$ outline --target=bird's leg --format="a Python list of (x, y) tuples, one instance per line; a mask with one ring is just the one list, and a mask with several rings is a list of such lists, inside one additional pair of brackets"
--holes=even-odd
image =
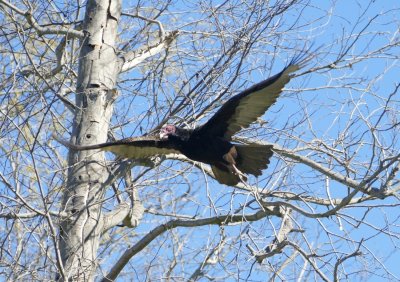
[(230, 172), (238, 176), (241, 182), (245, 184), (246, 185), (247, 178), (245, 174), (240, 171), (236, 166), (236, 162), (235, 160), (237, 157), (237, 152), (235, 147), (233, 145), (227, 154), (223, 155), (223, 159), (229, 164), (228, 170), (229, 168)]
[(236, 163), (235, 160), (237, 156), (237, 153), (235, 147), (232, 147), (230, 151), (226, 154), (222, 158), (229, 163), (231, 168), (231, 172), (238, 176), (243, 185), (251, 191), (254, 196), (255, 199), (260, 206), (263, 211), (266, 211), (259, 200), (260, 197), (257, 189), (255, 189), (247, 183), (247, 176), (236, 167)]
[(232, 166), (234, 174), (238, 175), (240, 179), (243, 183), (246, 183), (247, 179), (247, 176), (238, 169), (235, 165), (236, 164), (232, 164)]

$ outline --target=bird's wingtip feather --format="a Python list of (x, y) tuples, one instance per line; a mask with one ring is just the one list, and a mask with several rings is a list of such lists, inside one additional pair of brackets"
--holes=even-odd
[(296, 51), (294, 56), (293, 57), (289, 62), (287, 65), (288, 69), (291, 66), (297, 66), (297, 69), (293, 70), (295, 71), (302, 68), (315, 57), (318, 52), (317, 52), (322, 46), (314, 48), (316, 47), (313, 44), (309, 45), (305, 44), (300, 50)]

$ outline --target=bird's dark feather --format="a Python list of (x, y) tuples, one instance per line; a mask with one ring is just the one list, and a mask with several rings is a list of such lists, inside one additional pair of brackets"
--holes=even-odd
[(63, 140), (57, 139), (60, 143), (74, 150), (94, 150), (99, 149), (99, 150), (112, 152), (122, 157), (129, 158), (143, 158), (150, 157), (158, 155), (163, 155), (176, 153), (180, 153), (178, 149), (172, 143), (167, 140), (162, 140), (156, 136), (144, 136), (140, 137), (135, 137), (123, 139), (117, 141), (85, 146), (76, 145)]
[(202, 133), (226, 138), (229, 141), (233, 135), (242, 129), (246, 128), (264, 114), (267, 109), (275, 102), (281, 92), (284, 85), (289, 82), (291, 73), (299, 69), (299, 65), (292, 61), (283, 71), (251, 87), (228, 100), (215, 114), (208, 122), (203, 125), (200, 129)]
[(217, 181), (227, 185), (235, 185), (241, 180), (246, 181), (245, 173), (259, 176), (269, 163), (269, 159), (273, 154), (271, 145), (259, 145), (255, 144), (243, 145), (232, 144), (230, 141), (233, 135), (242, 129), (247, 127), (264, 113), (275, 102), (285, 85), (289, 82), (292, 72), (297, 71), (305, 61), (302, 55), (293, 60), (279, 73), (251, 87), (228, 100), (204, 125), (193, 130), (189, 130), (170, 125), (160, 130), (160, 136), (167, 139), (161, 139), (154, 135), (123, 139), (118, 141), (86, 146), (75, 145), (61, 140), (58, 141), (74, 150), (93, 150), (97, 149), (112, 152), (120, 156), (128, 158), (143, 158), (174, 153), (182, 153), (192, 160), (206, 163), (210, 165)]
[(231, 171), (224, 167), (219, 167), (215, 165), (212, 165), (211, 168), (213, 172), (215, 179), (217, 179), (219, 183), (224, 184), (229, 186), (233, 186), (238, 184), (241, 180), (239, 176), (235, 174), (234, 175)]

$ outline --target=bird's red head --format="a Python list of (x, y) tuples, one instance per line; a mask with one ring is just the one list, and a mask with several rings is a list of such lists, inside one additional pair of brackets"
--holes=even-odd
[(160, 139), (168, 139), (168, 136), (176, 133), (176, 127), (173, 125), (167, 124), (162, 127), (160, 131)]

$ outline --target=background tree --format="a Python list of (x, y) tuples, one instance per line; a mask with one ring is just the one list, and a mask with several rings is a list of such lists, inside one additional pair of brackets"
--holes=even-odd
[[(86, 1), (0, 1), (0, 54), (1, 58), (0, 119), (0, 272), (8, 280), (113, 280), (117, 278), (139, 280), (285, 280), (399, 279), (398, 259), (399, 149), (399, 4), (395, 1), (378, 2), (289, 0), (265, 1)], [(262, 176), (234, 188), (217, 184), (207, 166), (192, 162), (179, 155), (143, 160), (125, 160), (93, 151), (69, 152), (51, 138), (53, 133), (86, 145), (143, 134), (159, 128), (168, 121), (190, 127), (202, 123), (230, 96), (280, 70), (290, 58), (303, 51), (313, 58), (293, 79), (280, 99), (263, 118), (236, 138), (237, 142), (267, 142), (275, 146), (274, 159)]]

